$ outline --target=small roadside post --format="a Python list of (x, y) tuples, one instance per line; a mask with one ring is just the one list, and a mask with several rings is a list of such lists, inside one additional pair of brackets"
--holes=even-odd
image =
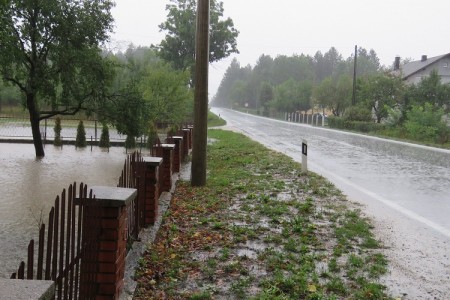
[(302, 171), (303, 173), (307, 173), (308, 170), (307, 165), (307, 142), (308, 141), (304, 140), (302, 142)]

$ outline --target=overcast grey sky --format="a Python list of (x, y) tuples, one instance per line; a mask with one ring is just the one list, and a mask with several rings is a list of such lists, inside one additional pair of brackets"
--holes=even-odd
[[(236, 29), (240, 31), (238, 46), (240, 53), (210, 66), (210, 98), (214, 95), (227, 68), (235, 56), (243, 67), (248, 64), (254, 65), (262, 53), (275, 57), (279, 55), (308, 54), (313, 56), (318, 49), (324, 53), (333, 45), (346, 59), (353, 53), (355, 45), (375, 50), (383, 65), (391, 65), (395, 56), (417, 60), (424, 54), (431, 57), (450, 52), (450, 0), (444, 0), (313, 0), (223, 0), (224, 4), (225, 16), (233, 19)], [(112, 46), (118, 45), (124, 48), (130, 43), (145, 46), (152, 44), (159, 44), (165, 34), (159, 31), (158, 25), (165, 21), (167, 14), (165, 8), (170, 0), (116, 0), (116, 6), (113, 10), (116, 27), (112, 39)]]

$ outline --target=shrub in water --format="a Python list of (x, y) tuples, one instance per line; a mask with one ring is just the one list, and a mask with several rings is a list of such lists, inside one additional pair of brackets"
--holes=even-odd
[(103, 123), (103, 125), (100, 139), (99, 143), (99, 147), (105, 148), (109, 148), (110, 146), (110, 145), (109, 129), (106, 123)]
[(80, 121), (77, 128), (77, 134), (75, 144), (76, 147), (78, 147), (82, 148), (87, 146), (86, 138), (86, 134), (84, 126), (83, 121), (80, 120)]
[(136, 147), (136, 142), (135, 137), (131, 136), (132, 135), (127, 135), (125, 142), (125, 148), (127, 149), (131, 149)]

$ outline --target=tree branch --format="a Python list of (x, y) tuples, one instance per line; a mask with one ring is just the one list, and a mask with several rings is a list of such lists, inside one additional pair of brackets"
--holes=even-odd
[(83, 107), (82, 108), (81, 102), (77, 107), (73, 107), (67, 108), (63, 110), (51, 111), (42, 111), (40, 112), (41, 116), (40, 115), (39, 121), (50, 118), (57, 115), (74, 115), (80, 111), (83, 110), (87, 110), (87, 108)]
[(27, 91), (26, 87), (20, 83), (17, 79), (10, 77), (5, 76), (4, 79), (4, 80), (9, 81), (13, 83), (19, 87), (19, 89), (26, 93)]
[(24, 43), (16, 27), (12, 26), (13, 31), (16, 36), (18, 41), (20, 44), (21, 50), (23, 54), (26, 59), (30, 64), (30, 65), (32, 64), (32, 60), (31, 59), (26, 53), (27, 53), (25, 47)]

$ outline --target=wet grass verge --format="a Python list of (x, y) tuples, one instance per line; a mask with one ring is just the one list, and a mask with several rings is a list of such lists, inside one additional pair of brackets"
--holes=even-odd
[(387, 270), (387, 260), (381, 253), (381, 243), (375, 239), (370, 222), (361, 213), (356, 205), (347, 201), (340, 191), (324, 178), (313, 173), (302, 174), (300, 165), (284, 155), (270, 150), (240, 134), (219, 130), (209, 130), (209, 137), (213, 142), (208, 147), (208, 182), (206, 187), (192, 188), (188, 182), (179, 182), (154, 244), (150, 244), (135, 273), (138, 284), (134, 299), (391, 299), (379, 279)]

